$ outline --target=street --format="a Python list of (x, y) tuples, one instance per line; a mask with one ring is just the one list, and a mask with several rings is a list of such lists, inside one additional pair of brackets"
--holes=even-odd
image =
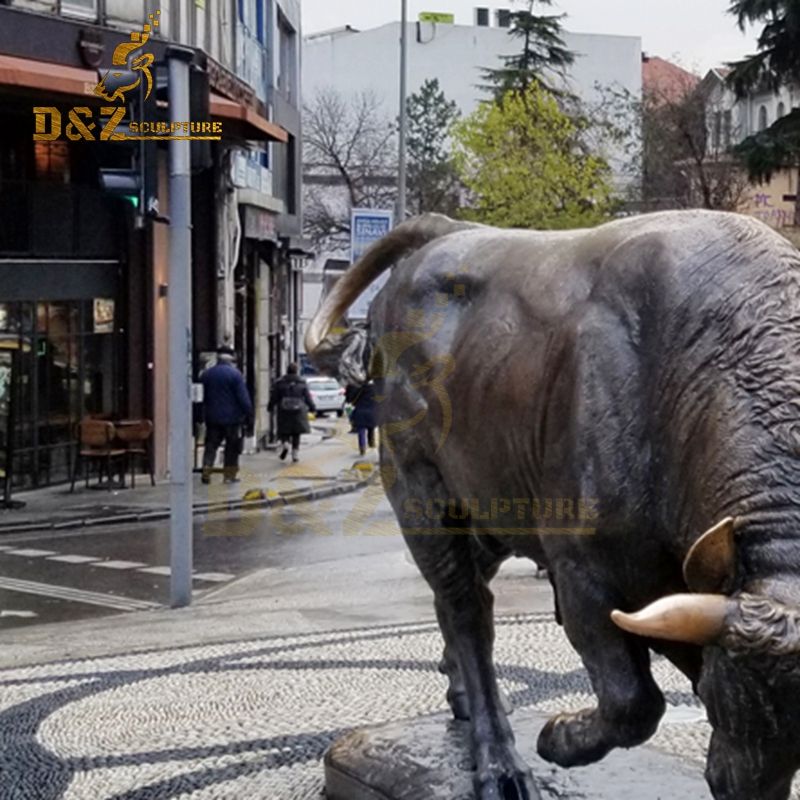
[[(169, 602), (169, 526), (167, 522), (149, 525), (113, 526), (86, 531), (32, 534), (4, 537), (0, 546), (0, 630), (19, 626), (99, 617), (123, 611), (142, 610)], [(196, 519), (194, 527), (194, 592), (200, 595), (250, 571), (267, 568), (284, 568), (403, 548), (390, 507), (385, 499), (360, 496), (359, 501), (345, 496), (319, 501), (306, 508), (292, 507)]]

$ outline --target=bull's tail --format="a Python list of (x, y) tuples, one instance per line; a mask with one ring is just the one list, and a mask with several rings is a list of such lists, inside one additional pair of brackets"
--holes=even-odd
[(475, 223), (459, 222), (439, 214), (427, 214), (402, 223), (368, 249), (362, 258), (340, 278), (315, 315), (307, 331), (305, 338), (306, 353), (312, 355), (331, 332), (333, 327), (342, 317), (350, 306), (373, 281), (402, 257), (436, 239), (456, 231), (477, 227)]

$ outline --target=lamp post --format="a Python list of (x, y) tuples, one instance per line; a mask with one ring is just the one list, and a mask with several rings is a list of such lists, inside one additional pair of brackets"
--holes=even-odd
[(399, 120), (398, 165), (398, 190), (396, 224), (402, 223), (405, 219), (406, 209), (406, 151), (407, 117), (406, 99), (407, 85), (407, 0), (401, 0), (401, 29), (400, 52), (400, 109)]
[[(169, 142), (169, 174), (170, 234), (169, 257), (169, 406), (170, 448), (169, 452), (170, 492), (171, 606), (176, 607), (188, 606), (192, 601), (192, 462), (191, 458), (192, 358), (191, 325), (191, 182), (189, 141), (176, 139)], [(171, 46), (167, 52), (169, 75), (169, 109), (171, 122), (179, 123), (188, 120), (190, 115), (189, 76), (193, 50), (180, 46)]]

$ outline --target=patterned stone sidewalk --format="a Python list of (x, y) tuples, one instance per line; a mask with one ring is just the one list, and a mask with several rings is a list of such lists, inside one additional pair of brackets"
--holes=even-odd
[[(351, 727), (407, 718), (444, 710), (444, 681), (436, 669), (441, 646), (437, 628), (431, 623), (414, 624), (251, 640), (221, 645), (166, 649), (153, 652), (0, 671), (0, 769), (3, 800), (135, 800), (173, 798), (200, 800), (309, 800), (322, 796), (321, 756), (334, 738)], [(497, 661), (503, 687), (515, 705), (549, 712), (579, 708), (593, 702), (586, 673), (549, 613), (498, 619)], [(659, 749), (702, 763), (710, 729), (685, 680), (663, 660), (655, 661), (654, 671), (671, 707), (653, 743)]]

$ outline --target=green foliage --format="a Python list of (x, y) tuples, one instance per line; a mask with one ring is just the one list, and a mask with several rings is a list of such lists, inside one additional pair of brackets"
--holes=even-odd
[(575, 53), (567, 49), (561, 36), (563, 15), (539, 15), (533, 13), (536, 3), (550, 7), (553, 0), (526, 0), (527, 9), (511, 13), (509, 35), (522, 41), (522, 52), (516, 55), (501, 56), (503, 67), (483, 69), (483, 79), (489, 84), (486, 88), (493, 92), (497, 102), (509, 91), (525, 92), (530, 84), (535, 83), (556, 95), (562, 94), (550, 81), (553, 76), (563, 76), (567, 67), (574, 63)]
[(730, 65), (733, 70), (727, 78), (739, 97), (744, 97), (749, 90), (763, 86), (776, 91), (787, 80), (800, 80), (800, 3), (796, 0), (732, 0), (729, 11), (736, 17), (740, 27), (743, 31), (747, 24), (765, 23), (758, 40), (758, 52)]
[(556, 99), (536, 83), (531, 83), (525, 93), (509, 92), (497, 103), (482, 103), (473, 114), (457, 123), (454, 128), (456, 163), (464, 183), (475, 200), (466, 215), (475, 220), (502, 227), (553, 229), (592, 226), (607, 218), (612, 208), (609, 168), (604, 160), (584, 151), (579, 125), (560, 109)]
[(407, 98), (408, 130), (407, 142), (408, 164), (408, 188), (409, 204), (413, 213), (418, 214), (433, 211), (452, 215), (458, 207), (460, 185), (450, 149), (448, 138), (451, 128), (460, 115), (456, 103), (447, 99), (439, 84), (438, 79), (427, 79), (418, 91)]
[(778, 120), (768, 129), (747, 138), (735, 148), (735, 154), (744, 163), (750, 179), (755, 182), (769, 182), (775, 173), (786, 167), (800, 166), (800, 110), (794, 109), (790, 114)]

